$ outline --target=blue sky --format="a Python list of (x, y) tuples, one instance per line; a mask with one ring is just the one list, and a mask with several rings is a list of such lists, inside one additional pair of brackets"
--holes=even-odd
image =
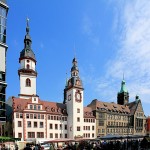
[(123, 77), (123, 72), (125, 75), (126, 84), (130, 97), (130, 102), (135, 99), (136, 93), (140, 96), (146, 116), (150, 114), (150, 56), (150, 10), (150, 1), (144, 0), (119, 0), (93, 0), (95, 1), (87, 0), (37, 0), (39, 1), (31, 0), (7, 0), (9, 6), (9, 10), (7, 24), (7, 43), (8, 47), (7, 56), (7, 98), (10, 96), (18, 96), (20, 89), (18, 72), (17, 71), (19, 67), (19, 55), (24, 45), (23, 41), (25, 36), (26, 20), (27, 16), (30, 20), (30, 33), (32, 40), (32, 48), (36, 56), (37, 62), (37, 69), (38, 73), (37, 82), (37, 93), (41, 99), (50, 101), (63, 102), (63, 90), (65, 86), (66, 72), (70, 77), (70, 71), (74, 54), (77, 57), (80, 74), (84, 87), (84, 105), (89, 104), (92, 100), (96, 98), (103, 101), (112, 102), (116, 102), (117, 98), (117, 93), (120, 89), (121, 82)]

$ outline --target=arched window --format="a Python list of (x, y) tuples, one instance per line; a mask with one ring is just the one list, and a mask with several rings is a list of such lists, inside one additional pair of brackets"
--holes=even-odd
[(28, 77), (26, 80), (26, 85), (27, 87), (31, 87), (31, 81)]
[(28, 63), (26, 66), (27, 69), (30, 69), (30, 65)]

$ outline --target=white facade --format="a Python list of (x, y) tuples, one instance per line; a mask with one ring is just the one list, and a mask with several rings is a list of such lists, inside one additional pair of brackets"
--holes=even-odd
[(68, 120), (69, 127), (68, 130), (68, 134), (69, 138), (74, 139), (74, 137), (82, 137), (83, 135), (83, 127), (84, 123), (83, 116), (83, 91), (80, 91), (81, 95), (82, 95), (81, 102), (77, 102), (75, 99), (76, 95), (75, 97), (76, 91), (78, 89), (71, 88), (73, 89), (68, 90), (67, 93), (67, 98), (68, 98), (70, 94), (72, 99), (67, 99), (67, 104)]
[[(30, 59), (22, 59), (20, 62), (20, 70), (19, 72), (20, 76), (19, 74), (20, 80), (20, 98), (28, 98), (33, 95), (36, 95), (36, 74), (31, 73), (34, 72), (32, 71), (36, 72), (36, 68), (35, 68), (36, 66), (35, 61), (34, 61)], [(27, 85), (27, 80), (30, 80), (30, 85)], [(25, 70), (24, 72), (21, 70)]]
[(6, 47), (0, 46), (0, 71), (5, 72), (5, 68), (6, 56), (5, 58), (6, 52)]
[[(30, 141), (35, 141), (36, 139), (51, 140), (63, 138), (76, 139), (76, 137), (86, 138), (90, 139), (95, 138), (96, 134), (95, 132), (96, 126), (96, 122), (94, 117), (90, 118), (85, 118), (80, 114), (83, 114), (83, 112), (78, 114), (76, 110), (76, 108), (81, 108), (79, 109), (84, 110), (78, 105), (77, 104), (75, 108), (72, 107), (73, 112), (72, 111), (68, 109), (66, 114), (64, 114), (60, 113), (64, 110), (59, 108), (59, 109), (55, 108), (55, 111), (52, 111), (54, 102), (46, 102), (46, 106), (49, 107), (49, 111), (45, 106), (44, 101), (39, 100), (39, 98), (35, 96), (31, 97), (33, 98), (28, 99), (16, 98), (12, 98), (14, 111), (13, 114), (13, 133), (15, 138), (21, 138), (24, 142), (25, 140)], [(66, 116), (68, 115), (67, 114), (74, 113), (74, 116), (72, 115), (75, 118), (70, 120), (70, 115)], [(81, 130), (77, 132), (77, 126), (79, 126)], [(76, 121), (78, 117), (80, 117), (80, 121)], [(73, 124), (69, 123), (73, 121)], [(59, 104), (55, 103), (57, 107), (57, 105)], [(72, 129), (71, 127), (72, 124)]]
[[(31, 95), (36, 95), (36, 76), (27, 75), (25, 74), (21, 74), (20, 77), (20, 94)], [(26, 80), (29, 78), (31, 82), (31, 86), (26, 86)], [(24, 97), (26, 96), (19, 96), (23, 98)], [(29, 98), (28, 96), (27, 98)]]

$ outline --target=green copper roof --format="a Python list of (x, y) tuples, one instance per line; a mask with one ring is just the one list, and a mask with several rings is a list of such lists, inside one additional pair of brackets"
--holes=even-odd
[(126, 81), (122, 80), (120, 93), (127, 92), (128, 92), (126, 87), (125, 82)]

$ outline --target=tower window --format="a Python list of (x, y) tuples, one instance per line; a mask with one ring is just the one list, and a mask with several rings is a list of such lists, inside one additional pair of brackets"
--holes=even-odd
[(27, 69), (30, 69), (30, 65), (28, 63), (26, 66)]
[(26, 85), (27, 87), (31, 87), (31, 81), (28, 77), (26, 80)]

